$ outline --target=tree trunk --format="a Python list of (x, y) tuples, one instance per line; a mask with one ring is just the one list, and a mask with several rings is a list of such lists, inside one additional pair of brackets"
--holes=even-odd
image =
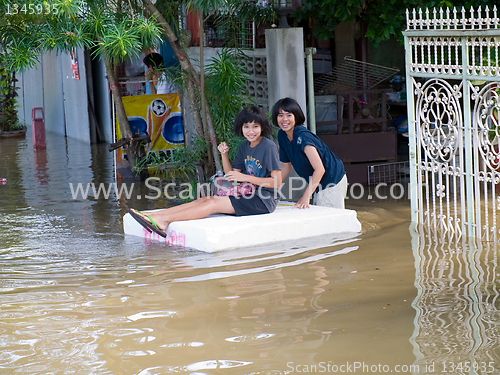
[[(137, 145), (132, 141), (133, 137), (123, 103), (118, 81), (114, 72), (114, 67), (108, 59), (104, 58), (106, 72), (116, 109), (116, 114), (118, 121), (122, 138), (128, 139), (128, 143), (125, 145), (125, 149), (129, 163), (131, 168), (136, 165), (137, 155)], [(137, 178), (139, 174), (133, 173)]]
[(205, 136), (208, 142), (207, 145), (207, 156), (209, 165), (207, 167), (206, 174), (209, 175), (213, 174), (212, 166), (214, 161), (213, 156), (213, 151), (211, 146), (216, 140), (210, 136), (210, 132), (208, 128), (207, 113), (207, 107), (206, 98), (204, 94), (205, 84), (204, 59), (204, 36), (205, 38), (204, 25), (203, 13), (200, 9), (198, 13), (200, 36), (200, 91), (201, 111), (203, 128)]
[[(199, 87), (201, 86), (199, 77), (182, 47), (179, 42), (177, 37), (166, 20), (151, 1), (152, 0), (144, 0), (144, 3), (148, 12), (158, 20), (178, 59), (182, 70), (183, 70), (189, 74), (188, 85), (191, 84), (193, 89), (195, 89), (195, 85)], [(217, 146), (215, 139), (215, 134), (211, 119), (207, 123), (209, 134), (206, 134), (211, 141), (214, 159), (217, 171), (222, 171), (222, 167), (220, 157), (218, 153)], [(195, 122), (196, 129), (202, 129), (201, 117), (199, 113), (199, 106), (195, 95), (194, 99), (189, 92), (189, 85), (188, 87), (188, 94), (192, 109)], [(204, 92), (200, 91), (200, 97), (204, 97)], [(207, 111), (207, 119), (211, 117)], [(203, 136), (200, 132), (199, 136)], [(197, 121), (201, 121), (198, 124)]]

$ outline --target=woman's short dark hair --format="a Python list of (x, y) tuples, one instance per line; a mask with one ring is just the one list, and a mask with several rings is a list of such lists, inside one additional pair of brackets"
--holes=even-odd
[(274, 125), (278, 127), (277, 119), (280, 109), (286, 112), (292, 113), (295, 118), (295, 124), (296, 126), (305, 124), (305, 116), (300, 106), (297, 101), (291, 98), (287, 97), (281, 99), (276, 102), (273, 108), (272, 113), (272, 120)]
[(252, 106), (245, 107), (238, 115), (235, 121), (234, 126), (234, 131), (236, 136), (243, 137), (242, 128), (244, 123), (250, 123), (255, 121), (256, 124), (260, 124), (261, 128), (261, 134), (264, 138), (273, 133), (273, 129), (271, 125), (270, 121), (263, 109), (254, 105), (250, 105)]
[(152, 52), (144, 57), (143, 62), (147, 67), (151, 67), (157, 69), (162, 69), (164, 64), (164, 62), (163, 58), (160, 54)]

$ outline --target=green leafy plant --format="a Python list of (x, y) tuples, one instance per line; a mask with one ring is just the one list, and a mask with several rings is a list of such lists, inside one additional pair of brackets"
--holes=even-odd
[(26, 127), (20, 123), (17, 114), (17, 109), (18, 105), (16, 97), (17, 95), (15, 81), (16, 83), (15, 73), (9, 71), (4, 67), (0, 67), (0, 74), (0, 131), (8, 131), (24, 129)]
[(207, 98), (210, 111), (214, 120), (214, 124), (216, 135), (218, 141), (225, 141), (230, 146), (230, 160), (234, 160), (238, 147), (242, 140), (234, 135), (233, 124), (236, 117), (243, 107), (252, 103), (252, 98), (246, 95), (246, 81), (248, 77), (245, 68), (240, 63), (248, 58), (241, 49), (235, 49), (225, 48), (218, 52), (216, 56), (210, 60), (207, 66), (207, 75), (206, 84)]

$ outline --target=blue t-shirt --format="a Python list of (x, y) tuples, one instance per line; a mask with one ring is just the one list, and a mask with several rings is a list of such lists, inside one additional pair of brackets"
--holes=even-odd
[[(280, 167), (278, 155), (278, 149), (275, 143), (267, 138), (262, 138), (260, 142), (255, 147), (251, 147), (249, 141), (245, 139), (241, 144), (239, 148), (236, 156), (232, 164), (233, 168), (241, 170), (245, 174), (263, 178), (271, 177), (271, 172), (275, 170), (280, 170)], [(277, 198), (275, 198), (275, 189), (267, 187), (264, 187), (260, 189), (260, 194), (257, 194), (265, 205), (269, 210), (269, 212), (273, 212), (277, 204)]]
[(303, 178), (308, 182), (314, 171), (314, 170), (304, 151), (305, 147), (309, 145), (315, 147), (325, 168), (325, 172), (318, 187), (318, 191), (324, 189), (330, 184), (338, 184), (345, 174), (344, 166), (342, 162), (326, 145), (319, 137), (307, 129), (303, 126), (295, 126), (293, 132), (293, 140), (289, 141), (286, 134), (283, 130), (279, 130), (278, 137), (280, 161), (284, 163), (290, 162), (298, 175)]

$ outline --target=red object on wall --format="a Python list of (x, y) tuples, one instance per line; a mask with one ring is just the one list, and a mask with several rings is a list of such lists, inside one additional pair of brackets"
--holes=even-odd
[[(32, 132), (33, 146), (35, 150), (46, 150), (45, 132), (44, 117), (43, 107), (32, 107)], [(37, 111), (41, 111), (41, 117), (37, 117)]]
[(70, 55), (71, 59), (72, 73), (72, 78), (75, 79), (79, 80), (79, 72), (78, 61), (77, 56), (76, 49), (72, 48)]
[(187, 15), (187, 27), (191, 32), (191, 41), (189, 45), (190, 46), (200, 46), (200, 37), (199, 16), (199, 12), (197, 11), (190, 11)]

